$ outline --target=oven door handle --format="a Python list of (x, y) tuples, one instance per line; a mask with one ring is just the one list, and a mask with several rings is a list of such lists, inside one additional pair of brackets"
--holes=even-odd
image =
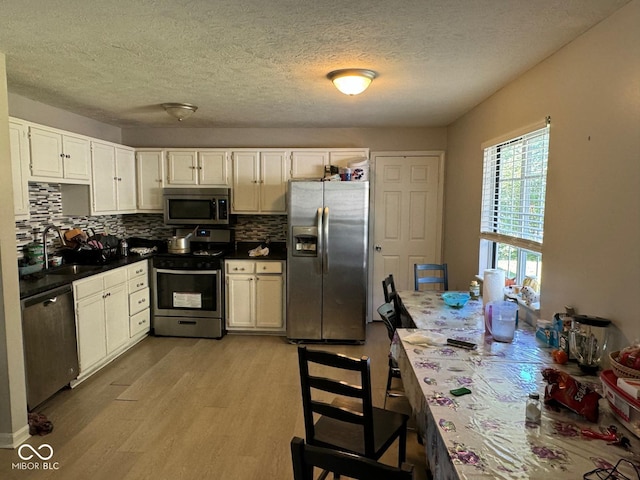
[(221, 275), (222, 269), (208, 270), (184, 270), (164, 269), (160, 269), (156, 268), (153, 270), (157, 273), (177, 274), (200, 275), (210, 275), (214, 273)]

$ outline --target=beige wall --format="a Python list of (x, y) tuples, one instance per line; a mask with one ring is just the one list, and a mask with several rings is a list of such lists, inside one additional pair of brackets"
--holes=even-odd
[(640, 289), (640, 86), (640, 1), (635, 0), (497, 93), (451, 125), (448, 130), (448, 145), (445, 224), (445, 259), (449, 262), (453, 288), (463, 288), (478, 270), (478, 243), (482, 163), (481, 143), (521, 127), (543, 120), (547, 114), (552, 118), (546, 205), (542, 287), (542, 318), (548, 318), (570, 304), (580, 313), (610, 318), (626, 337), (617, 340), (626, 343), (640, 338), (637, 296)]
[(122, 143), (136, 147), (265, 147), (303, 147), (307, 148), (322, 147), (348, 148), (353, 147), (367, 147), (372, 150), (442, 150), (446, 148), (446, 128), (396, 128), (390, 129), (368, 128), (225, 128), (175, 128), (136, 128), (122, 129)]
[(0, 205), (5, 205), (0, 210), (0, 447), (16, 446), (28, 436), (26, 401), (19, 292), (17, 264), (15, 260), (15, 222), (12, 208), (6, 208), (7, 205), (13, 205), (13, 193), (9, 144), (5, 56), (0, 53)]

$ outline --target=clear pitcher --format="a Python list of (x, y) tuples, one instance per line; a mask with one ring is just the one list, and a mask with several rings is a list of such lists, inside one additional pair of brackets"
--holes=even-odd
[(514, 337), (518, 310), (518, 304), (513, 302), (505, 301), (494, 301), (488, 303), (485, 307), (485, 334), (491, 334), (494, 340), (502, 342), (512, 342)]

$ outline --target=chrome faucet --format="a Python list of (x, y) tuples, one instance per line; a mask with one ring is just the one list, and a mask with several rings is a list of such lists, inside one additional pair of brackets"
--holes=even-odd
[(44, 230), (42, 234), (43, 253), (44, 257), (44, 270), (49, 268), (48, 256), (47, 245), (47, 235), (50, 230), (54, 229), (57, 233), (62, 245), (66, 245), (60, 228), (54, 225), (48, 225)]

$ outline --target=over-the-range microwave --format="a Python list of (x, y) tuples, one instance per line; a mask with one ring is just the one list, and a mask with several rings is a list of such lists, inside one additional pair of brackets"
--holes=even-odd
[(164, 218), (164, 224), (177, 226), (186, 225), (229, 225), (229, 207), (230, 189), (226, 188), (163, 188)]

